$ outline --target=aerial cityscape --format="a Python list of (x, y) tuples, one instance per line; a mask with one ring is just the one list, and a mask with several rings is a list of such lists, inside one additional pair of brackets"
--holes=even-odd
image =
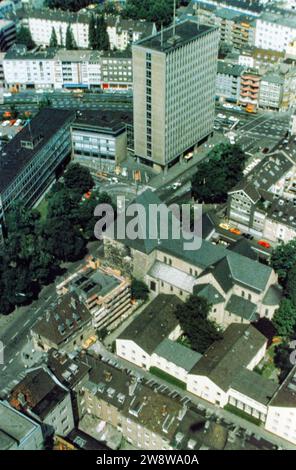
[[(201, 451), (261, 451), (296, 450), (296, 0), (1, 0), (0, 5), (0, 450), (95, 451), (98, 464), (129, 466), (136, 451), (147, 452), (145, 464), (196, 464)], [(179, 454), (181, 461), (164, 460)]]

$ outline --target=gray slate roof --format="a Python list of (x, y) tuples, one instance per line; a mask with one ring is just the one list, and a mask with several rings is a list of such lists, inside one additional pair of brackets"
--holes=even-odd
[(136, 343), (145, 351), (149, 354), (152, 354), (158, 345), (175, 329), (178, 324), (178, 321), (174, 313), (175, 308), (183, 303), (177, 296), (173, 295), (160, 294), (156, 297), (132, 323), (128, 325), (126, 329), (119, 335), (118, 339), (124, 340), (130, 340)]
[(154, 353), (179, 367), (183, 368), (187, 371), (190, 371), (195, 364), (199, 361), (202, 356), (201, 354), (190, 349), (176, 342), (169, 339), (164, 339), (157, 347), (154, 352)]
[(224, 391), (228, 390), (235, 379), (242, 369), (247, 366), (259, 350), (263, 347), (267, 340), (264, 336), (251, 325), (245, 325), (233, 323), (225, 330), (223, 339), (215, 342), (209, 347), (200, 360), (191, 370), (189, 374), (206, 376)]
[(189, 293), (192, 293), (194, 284), (196, 280), (194, 277), (180, 270), (161, 262), (156, 261), (147, 274), (164, 282), (174, 286)]
[(234, 294), (232, 294), (225, 308), (225, 310), (240, 317), (249, 321), (253, 321), (256, 319), (256, 315), (257, 305), (253, 303), (247, 299), (241, 297)]
[(238, 374), (233, 381), (231, 385), (232, 388), (239, 392), (264, 405), (267, 405), (274, 394), (278, 388), (277, 384), (271, 380), (263, 377), (259, 374), (253, 371), (243, 368)]
[(218, 291), (215, 287), (210, 284), (200, 284), (194, 286), (194, 294), (206, 298), (210, 304), (214, 305), (220, 303), (224, 302), (224, 298)]

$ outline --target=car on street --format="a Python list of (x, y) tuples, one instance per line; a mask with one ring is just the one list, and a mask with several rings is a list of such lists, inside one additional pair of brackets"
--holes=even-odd
[(220, 112), (217, 116), (217, 118), (222, 119), (226, 119), (227, 117), (227, 116), (221, 113)]
[(181, 186), (181, 182), (179, 181), (177, 181), (172, 184), (172, 188), (175, 190)]
[(230, 229), (230, 225), (226, 223), (221, 223), (220, 222), (219, 227), (225, 230), (229, 230)]
[(241, 235), (241, 231), (239, 229), (231, 227), (229, 230), (230, 232), (236, 235)]
[(271, 247), (270, 243), (266, 242), (268, 241), (262, 240), (260, 240), (256, 243), (259, 245), (267, 249), (269, 249)]

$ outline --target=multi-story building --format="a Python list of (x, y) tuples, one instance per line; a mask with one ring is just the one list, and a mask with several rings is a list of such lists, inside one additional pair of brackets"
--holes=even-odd
[(156, 28), (155, 24), (145, 21), (136, 21), (129, 19), (122, 19), (118, 16), (107, 16), (106, 20), (107, 24), (107, 32), (109, 36), (110, 46), (111, 50), (115, 49), (120, 51), (124, 50), (133, 43), (137, 41), (142, 37), (149, 36), (156, 33)]
[(255, 71), (249, 70), (251, 71), (246, 71), (242, 73), (241, 77), (241, 81), (239, 102), (241, 105), (246, 107), (250, 110), (256, 110), (259, 106), (259, 100), (260, 86), (261, 76)]
[(113, 51), (108, 53), (104, 53), (101, 58), (101, 75), (102, 89), (112, 89), (125, 90), (132, 89), (133, 78), (132, 65), (132, 57), (130, 51), (118, 52)]
[(220, 60), (218, 62), (218, 66), (216, 82), (216, 97), (223, 100), (229, 100), (235, 102), (239, 102), (240, 93), (240, 89), (241, 75), (245, 67), (238, 65), (233, 65)]
[(5, 19), (0, 19), (0, 51), (5, 51), (7, 50), (15, 43), (16, 39), (16, 29), (15, 24), (13, 21), (3, 20)]
[(77, 116), (72, 126), (73, 158), (80, 163), (88, 166), (99, 171), (109, 170), (122, 163), (126, 159), (128, 146), (127, 125), (132, 125), (132, 114), (128, 112), (108, 111), (101, 112), (93, 111), (82, 111), (77, 113)]
[(100, 267), (98, 262), (92, 260), (90, 264), (65, 280), (57, 286), (57, 291), (59, 295), (63, 295), (68, 292), (75, 292), (88, 309), (92, 317), (93, 326), (97, 329), (107, 328), (112, 330), (128, 317), (131, 312), (131, 302), (130, 281), (122, 276), (119, 272), (111, 269)]
[(31, 52), (27, 51), (26, 46), (16, 45), (9, 50), (5, 55), (3, 62), (4, 81), (7, 87), (13, 87), (17, 89), (52, 88), (58, 79), (55, 69), (55, 62), (54, 58), (57, 50), (51, 49)]
[(214, 114), (215, 87), (219, 33), (217, 28), (200, 25), (194, 20), (179, 23), (170, 27), (155, 35), (140, 41), (133, 48), (134, 133), (135, 141), (135, 155), (144, 163), (160, 170), (168, 168), (178, 161), (187, 151), (203, 141), (212, 133)]
[(58, 381), (58, 379), (46, 368), (40, 367), (27, 373), (25, 377), (13, 388), (10, 395), (9, 402), (15, 409), (19, 410), (40, 423), (42, 428), (45, 439), (56, 433), (60, 436), (66, 436), (74, 427), (74, 423), (72, 406), (70, 393), (68, 389)]
[(256, 19), (255, 46), (264, 49), (270, 49), (278, 51), (285, 51), (291, 42), (296, 39), (296, 17), (295, 12), (288, 13), (279, 11), (280, 12), (269, 12), (263, 13), (260, 17)]
[(296, 188), (295, 169), (295, 165), (291, 156), (284, 153), (275, 153), (268, 156), (253, 169), (236, 187), (229, 191), (228, 206), (228, 217), (230, 221), (242, 230), (257, 237), (264, 237), (271, 241), (276, 242), (282, 241), (287, 242), (295, 237), (296, 223), (296, 214), (294, 200)]
[(68, 352), (72, 352), (85, 346), (90, 339), (94, 338), (94, 328), (92, 325), (92, 317), (87, 308), (79, 299), (76, 293), (66, 293), (51, 304), (44, 314), (33, 326), (31, 330), (32, 339), (36, 349), (46, 352), (53, 348), (54, 349)]
[(0, 224), (3, 224), (6, 212), (16, 200), (22, 200), (28, 208), (33, 206), (55, 180), (57, 171), (59, 167), (71, 153), (71, 139), (70, 126), (74, 118), (74, 113), (68, 110), (48, 109), (47, 108), (40, 111), (5, 147), (0, 154)]
[[(92, 13), (77, 12), (79, 13), (44, 8), (39, 10), (35, 9), (27, 11), (23, 19), (24, 24), (27, 24), (31, 32), (32, 38), (37, 45), (49, 46), (52, 30), (55, 30), (58, 40), (59, 45), (65, 45), (66, 37), (66, 31), (70, 23), (77, 47), (87, 49), (89, 46), (89, 24)], [(128, 20), (124, 20), (109, 14), (106, 18), (108, 35), (111, 49), (123, 50), (141, 37), (155, 33), (155, 26), (153, 23)]]
[(54, 49), (45, 49), (38, 48), (33, 51), (27, 51), (26, 47), (22, 46), (14, 46), (5, 55), (3, 59), (3, 67), (4, 79), (6, 87), (16, 89), (52, 89), (69, 88), (106, 89), (127, 90), (132, 88), (132, 61), (130, 51), (102, 53), (98, 51)]
[(238, 61), (239, 64), (248, 68), (255, 68), (261, 70), (261, 69), (266, 70), (272, 68), (284, 60), (285, 56), (285, 53), (281, 51), (267, 50), (254, 47), (245, 47), (240, 50)]
[(0, 400), (0, 451), (11, 450), (42, 450), (44, 447), (44, 440), (40, 424), (29, 417), (13, 408), (6, 402)]
[(275, 110), (279, 110), (282, 104), (283, 94), (284, 77), (277, 73), (268, 73), (264, 75), (263, 74), (260, 85), (259, 106), (262, 107)]
[(266, 430), (291, 442), (296, 445), (296, 402), (295, 398), (296, 380), (296, 368), (295, 365), (269, 403), (267, 417), (265, 425)]

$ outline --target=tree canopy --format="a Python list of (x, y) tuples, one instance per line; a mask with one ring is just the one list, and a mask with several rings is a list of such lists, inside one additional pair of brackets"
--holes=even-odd
[(17, 43), (25, 45), (29, 50), (34, 48), (36, 45), (32, 38), (32, 36), (29, 28), (26, 27), (22, 25), (21, 26), (17, 32), (16, 37), (16, 41)]
[(78, 11), (83, 8), (93, 3), (93, 0), (46, 0), (45, 2), (45, 6), (50, 7), (48, 8), (56, 9), (58, 8), (67, 11)]
[(70, 23), (67, 27), (66, 33), (66, 37), (65, 46), (67, 50), (73, 50), (77, 49), (77, 45), (74, 37), (72, 29)]
[(89, 26), (89, 47), (94, 50), (101, 50), (108, 51), (110, 48), (109, 36), (107, 30), (107, 24), (105, 20), (104, 15), (98, 15), (96, 16), (92, 15)]
[(50, 43), (49, 46), (53, 48), (56, 48), (58, 45), (58, 41), (56, 32), (54, 27), (53, 26), (50, 39)]
[(149, 291), (149, 290), (146, 284), (142, 281), (135, 278), (132, 278), (131, 287), (131, 295), (132, 299), (141, 300), (145, 301), (148, 299)]
[(296, 308), (293, 304), (291, 300), (286, 298), (283, 298), (280, 305), (278, 309), (275, 313), (272, 321), (279, 335), (285, 337), (290, 338), (294, 334), (296, 325)]
[(286, 243), (280, 243), (273, 251), (271, 256), (270, 263), (273, 268), (278, 275), (280, 283), (285, 286), (287, 281), (287, 277), (289, 272), (296, 264), (296, 238)]
[(175, 312), (184, 333), (190, 341), (191, 348), (203, 354), (206, 350), (213, 342), (222, 338), (221, 334), (218, 330), (216, 324), (212, 321), (208, 319), (208, 317), (210, 310), (210, 305), (205, 298), (194, 295), (191, 295), (185, 303), (177, 306)]
[[(127, 0), (125, 7), (123, 10), (122, 15), (127, 18), (136, 19), (142, 19), (154, 22), (159, 26), (162, 24), (165, 26), (169, 25), (172, 21), (173, 17), (173, 0)], [(177, 0), (177, 6), (179, 3)]]
[(238, 145), (224, 144), (220, 144), (211, 150), (206, 161), (201, 162), (198, 166), (196, 174), (192, 177), (192, 195), (197, 201), (208, 203), (222, 203), (226, 201), (228, 191), (238, 183), (243, 177), (243, 171), (245, 166), (246, 156), (242, 150)]
[(97, 191), (93, 191), (90, 198), (83, 198), (82, 195), (94, 185), (89, 170), (76, 164), (69, 166), (64, 176), (64, 181), (54, 184), (47, 196), (47, 211), (43, 218), (37, 210), (25, 208), (21, 201), (15, 203), (7, 215), (5, 228), (7, 232), (3, 253), (0, 257), (0, 314), (8, 314), (18, 305), (31, 302), (38, 294), (43, 285), (50, 283), (60, 271), (60, 264), (66, 261), (76, 261), (85, 255), (87, 242), (94, 239), (94, 228), (97, 220), (94, 216), (94, 207), (100, 203), (112, 203), (111, 197), (105, 193)]

